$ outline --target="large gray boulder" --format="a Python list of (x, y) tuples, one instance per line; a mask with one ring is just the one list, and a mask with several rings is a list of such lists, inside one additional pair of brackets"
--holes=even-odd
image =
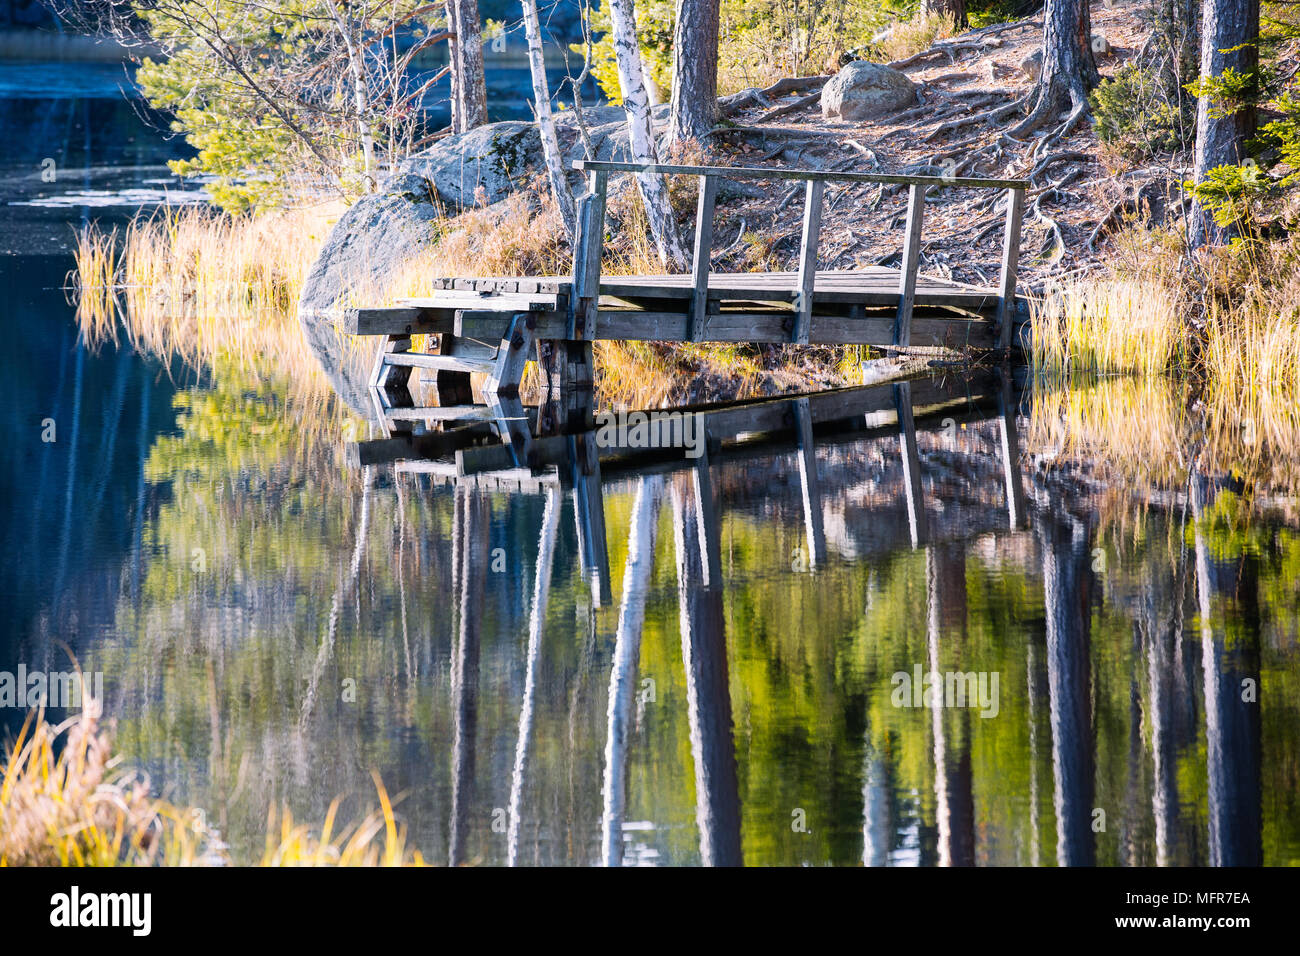
[(916, 103), (916, 85), (904, 74), (887, 66), (858, 60), (846, 64), (824, 86), (821, 98), (823, 116), (826, 121), (856, 122), (875, 118)]
[(367, 388), (371, 349), (359, 356), (348, 337), (334, 329), (341, 308), (354, 304), (352, 296), (381, 295), (387, 281), (434, 240), (431, 224), (441, 214), (428, 181), (418, 175), (406, 174), (391, 179), (382, 192), (361, 198), (342, 215), (331, 231), (305, 281), (297, 311), (308, 342), (335, 390), (351, 409), (367, 418), (374, 414)]
[[(443, 139), (433, 146), (401, 162), (398, 174), (416, 174), (430, 182), (439, 200), (452, 212), (471, 206), (496, 203), (545, 172), (540, 134), (534, 122), (506, 121), (488, 124)], [(616, 107), (599, 107), (586, 110), (583, 116), (595, 159), (621, 161), (629, 156), (628, 139), (623, 109)], [(566, 167), (574, 184), (581, 182), (581, 174), (571, 170), (572, 162), (587, 155), (574, 111), (556, 113), (556, 130)]]
[[(367, 383), (372, 350), (364, 348), (359, 361), (356, 348), (334, 328), (341, 308), (385, 295), (386, 282), (433, 242), (432, 221), (467, 207), (493, 204), (528, 186), (545, 173), (541, 142), (535, 124), (517, 120), (489, 124), (447, 138), (403, 162), (378, 193), (361, 198), (340, 217), (328, 236), (306, 280), (299, 302), (299, 317), (309, 343), (334, 388), (353, 410), (367, 417), (373, 414)], [(624, 111), (618, 107), (596, 107), (583, 112), (587, 140), (596, 159), (620, 162), (630, 157)], [(556, 118), (557, 134), (567, 168), (588, 154), (574, 111), (561, 111)], [(582, 173), (570, 171), (571, 185), (581, 191)], [(656, 125), (666, 123), (668, 107), (656, 109)]]

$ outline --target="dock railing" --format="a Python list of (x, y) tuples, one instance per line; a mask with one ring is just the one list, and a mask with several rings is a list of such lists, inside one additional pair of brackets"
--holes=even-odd
[(687, 339), (698, 342), (707, 312), (714, 214), (719, 179), (776, 179), (806, 182), (792, 343), (807, 344), (812, 311), (823, 198), (827, 182), (868, 183), (909, 186), (909, 198), (899, 283), (899, 299), (893, 337), (895, 346), (909, 346), (926, 194), (929, 188), (1000, 188), (1008, 191), (996, 317), (999, 349), (1009, 349), (1014, 316), (1021, 224), (1028, 181), (950, 176), (930, 176), (753, 167), (734, 167), (589, 161), (579, 160), (572, 167), (587, 174), (588, 191), (579, 202), (573, 273), (573, 293), (569, 299), (569, 337), (583, 340), (594, 335), (600, 292), (600, 269), (609, 174), (642, 173), (697, 176), (699, 180), (692, 272), (693, 289), (687, 323)]

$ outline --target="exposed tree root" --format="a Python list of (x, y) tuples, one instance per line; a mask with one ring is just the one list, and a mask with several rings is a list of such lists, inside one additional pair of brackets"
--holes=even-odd
[(822, 91), (818, 90), (793, 102), (770, 110), (753, 120), (755, 125), (797, 112), (807, 107), (817, 104), (821, 100)]
[(1000, 122), (1027, 106), (1032, 95), (1030, 95), (985, 112), (944, 122), (922, 138), (924, 142), (931, 142), (954, 131), (971, 126), (983, 125), (992, 122)]

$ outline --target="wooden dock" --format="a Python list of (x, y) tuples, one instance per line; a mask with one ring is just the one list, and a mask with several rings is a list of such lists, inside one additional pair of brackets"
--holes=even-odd
[[(1015, 291), (1026, 181), (781, 169), (578, 162), (588, 176), (589, 191), (581, 198), (572, 276), (547, 277), (447, 277), (434, 280), (434, 295), (402, 300), (390, 307), (348, 309), (341, 318), (343, 332), (382, 338), (371, 381), (377, 415), (387, 430), (408, 430), (415, 421), (438, 421), (471, 403), (470, 375), (485, 374), (484, 395), (515, 396), (527, 361), (536, 359), (548, 385), (561, 391), (589, 389), (595, 380), (591, 343), (598, 340), (837, 345), (864, 345), (903, 350), (917, 347), (1005, 353), (1017, 346), (1028, 310)], [(676, 275), (601, 275), (606, 196), (610, 174), (691, 175), (700, 182), (692, 272)], [(710, 268), (714, 209), (719, 179), (804, 180), (806, 187), (799, 270), (721, 275)], [(1006, 222), (998, 286), (980, 287), (920, 274), (920, 248), (927, 193), (946, 189), (997, 189), (1006, 191)], [(823, 194), (828, 182), (904, 184), (910, 193), (899, 270), (878, 266), (842, 271), (816, 269)], [(416, 369), (434, 372), (439, 405), (416, 406), (407, 384)], [(411, 352), (411, 337), (436, 336), (436, 352)]]

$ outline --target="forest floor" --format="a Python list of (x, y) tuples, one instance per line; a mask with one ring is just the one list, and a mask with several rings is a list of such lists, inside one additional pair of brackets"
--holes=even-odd
[[(1052, 122), (1020, 142), (1005, 135), (1024, 114), (964, 123), (1030, 93), (1035, 81), (1020, 64), (1042, 46), (1042, 21), (1033, 18), (959, 34), (939, 41), (927, 52), (895, 63), (918, 87), (918, 105), (865, 123), (824, 122), (818, 101), (773, 117), (771, 112), (794, 106), (819, 89), (814, 86), (726, 111), (740, 132), (722, 134), (711, 155), (719, 164), (799, 166), (854, 171), (1030, 179), (1020, 261), (1022, 289), (1041, 289), (1046, 280), (1088, 270), (1102, 261), (1105, 233), (1141, 202), (1161, 207), (1187, 171), (1168, 165), (1148, 164), (1131, 168), (1098, 140), (1092, 121), (1085, 118), (1070, 135), (1043, 143), (1058, 124)], [(952, 189), (931, 191), (924, 222), (921, 272), (978, 284), (995, 285), (1000, 261), (1003, 220), (1000, 190)], [(848, 269), (873, 264), (896, 265), (901, 255), (907, 188), (859, 184), (836, 184), (827, 187), (820, 251), (820, 268)], [(797, 256), (802, 216), (802, 184), (765, 183), (761, 194), (720, 198), (715, 226), (715, 269), (789, 268)], [(1106, 49), (1095, 57), (1103, 77), (1110, 76), (1136, 53), (1151, 29), (1138, 18), (1144, 6), (1136, 0), (1117, 0), (1092, 9), (1093, 44)]]

